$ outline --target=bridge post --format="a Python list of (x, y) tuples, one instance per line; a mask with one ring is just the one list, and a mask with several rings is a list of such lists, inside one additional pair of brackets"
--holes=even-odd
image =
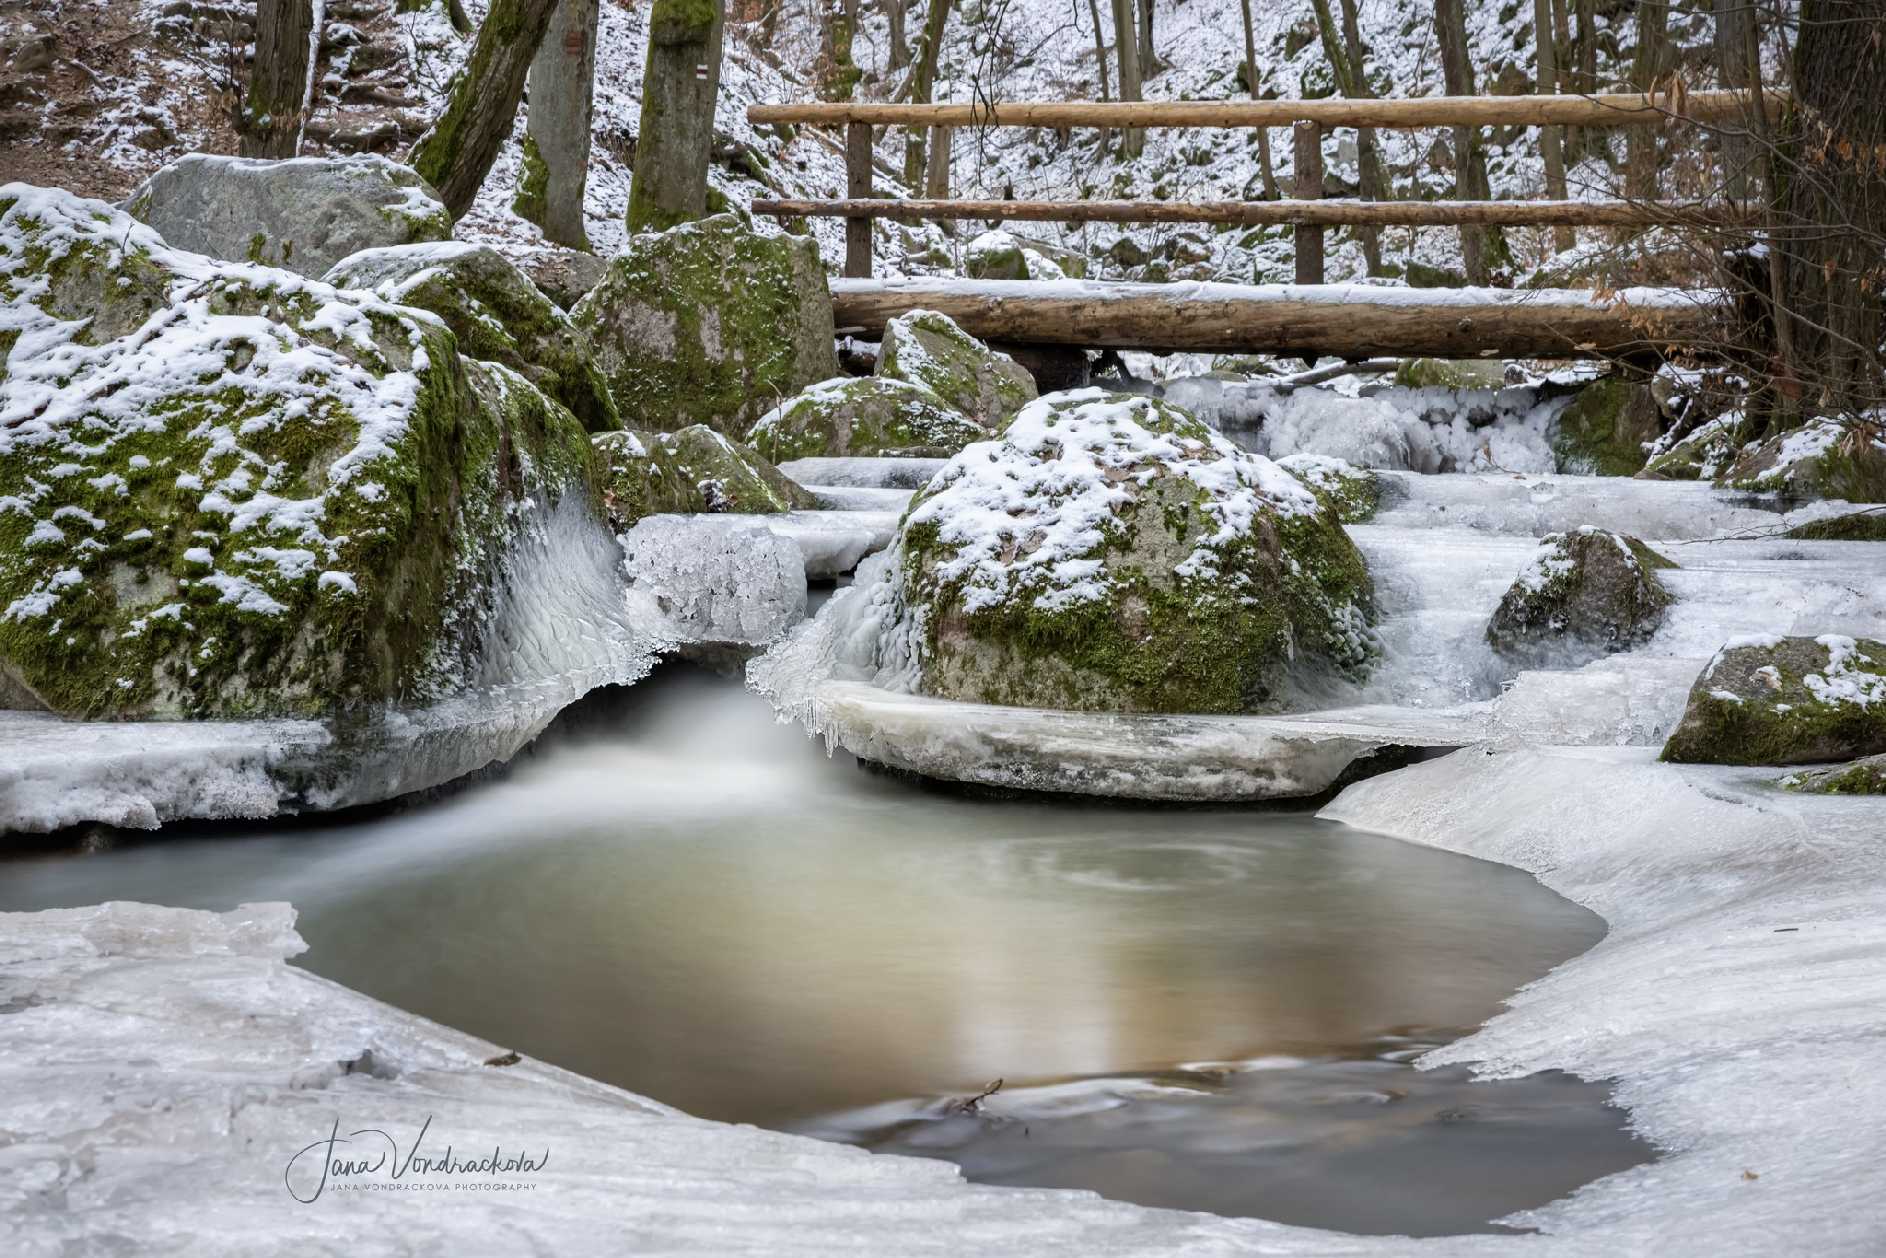
[[(1294, 197), (1300, 200), (1320, 199), (1323, 194), (1324, 168), (1321, 145), (1323, 129), (1319, 123), (1305, 120), (1293, 125)], [(1324, 256), (1324, 231), (1323, 227), (1300, 224), (1294, 227), (1295, 283), (1309, 285), (1323, 284), (1325, 275)]]
[[(867, 199), (872, 197), (872, 128), (870, 124), (853, 122), (847, 126), (846, 139), (847, 199)], [(870, 217), (854, 216), (846, 219), (846, 257), (844, 275), (849, 278), (870, 278), (873, 273), (872, 242), (872, 221)]]

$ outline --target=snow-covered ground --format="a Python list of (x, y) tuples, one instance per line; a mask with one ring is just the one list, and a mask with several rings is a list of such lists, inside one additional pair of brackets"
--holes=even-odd
[[(249, 906), (224, 914), (121, 904), (0, 917), (0, 1244), (21, 1258), (111, 1252), (188, 1255), (519, 1253), (1263, 1255), (1514, 1254), (1709, 1256), (1732, 1253), (1877, 1254), (1886, 1229), (1886, 861), (1879, 804), (1865, 799), (1782, 795), (1756, 770), (1657, 765), (1650, 749), (1567, 749), (1487, 744), (1350, 787), (1323, 815), (1433, 846), (1516, 865), (1608, 919), (1606, 940), (1518, 993), (1509, 1011), (1421, 1063), (1478, 1062), (1493, 1076), (1554, 1068), (1618, 1081), (1618, 1098), (1661, 1157), (1512, 1220), (1542, 1235), (1375, 1239), (1105, 1202), (1086, 1192), (972, 1187), (947, 1163), (886, 1157), (794, 1136), (706, 1122), (525, 1058), (367, 999), (286, 963), (301, 948), (286, 905)], [(331, 1175), (317, 1198), (319, 1156), (337, 1134), (336, 1155), (406, 1157), (423, 1130), (420, 1157), (527, 1159), (538, 1166), (498, 1172)]]

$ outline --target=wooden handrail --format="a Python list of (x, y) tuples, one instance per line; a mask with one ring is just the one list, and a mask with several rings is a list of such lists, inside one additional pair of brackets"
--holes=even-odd
[(1752, 221), (1752, 213), (1733, 206), (1636, 203), (1628, 201), (1400, 201), (1374, 202), (1334, 199), (1313, 200), (1174, 202), (1106, 200), (1092, 201), (861, 199), (755, 199), (751, 212), (777, 218), (822, 217), (950, 220), (1229, 224), (1239, 226), (1276, 225), (1349, 226), (1457, 226), (1461, 225), (1629, 227), (1676, 224), (1729, 227)]
[[(1432, 97), (1393, 99), (1245, 100), (1122, 102), (1015, 101), (988, 103), (908, 104), (852, 101), (749, 105), (747, 119), (755, 124), (1041, 127), (1045, 128), (1209, 127), (1216, 128), (1286, 127), (1301, 121), (1325, 126), (1400, 129), (1453, 126), (1531, 126), (1568, 125), (1598, 127), (1658, 124), (1673, 117), (1706, 122), (1737, 118), (1753, 107), (1750, 94), (1714, 89), (1675, 97), (1665, 94), (1622, 93), (1589, 95)], [(1778, 112), (1787, 100), (1781, 92), (1765, 91), (1762, 100), (1771, 112)]]

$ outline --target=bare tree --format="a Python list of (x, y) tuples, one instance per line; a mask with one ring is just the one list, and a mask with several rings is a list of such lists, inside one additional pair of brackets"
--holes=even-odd
[[(1554, 0), (1534, 0), (1534, 22), (1537, 53), (1537, 88), (1540, 94), (1554, 94), (1558, 89), (1557, 34), (1554, 23)], [(1547, 126), (1540, 130), (1547, 197), (1563, 201), (1567, 195), (1566, 173), (1562, 128)], [(1574, 242), (1572, 228), (1560, 225), (1553, 230), (1554, 251), (1563, 252), (1571, 248)]]
[(889, 27), (889, 40), (887, 70), (894, 72), (909, 65), (911, 57), (906, 28), (907, 0), (885, 0), (885, 11)]
[(820, 17), (821, 45), (817, 77), (821, 97), (830, 100), (849, 100), (862, 72), (853, 59), (853, 44), (859, 17), (859, 0), (822, 0)]
[[(1372, 97), (1373, 93), (1366, 79), (1365, 64), (1366, 50), (1361, 40), (1355, 0), (1342, 0), (1342, 29), (1338, 31), (1328, 0), (1311, 0), (1324, 50), (1338, 88), (1343, 96), (1351, 99)], [(1385, 186), (1375, 131), (1370, 128), (1358, 128), (1357, 141), (1360, 193), (1367, 200), (1385, 200)], [(1365, 227), (1358, 230), (1369, 275), (1380, 275), (1382, 270), (1379, 228)]]
[(591, 135), (598, 0), (560, 0), (545, 38), (531, 66), (523, 170), (513, 207), (519, 215), (537, 224), (552, 243), (588, 250), (583, 208)]
[(1154, 0), (1138, 0), (1138, 32), (1137, 39), (1140, 77), (1142, 81), (1155, 76), (1158, 71), (1154, 40)]
[[(1086, 0), (1093, 29), (1095, 51), (1101, 101), (1106, 103), (1110, 98), (1109, 73), (1107, 55), (1097, 0)], [(1100, 150), (1104, 151), (1108, 141), (1108, 132), (1103, 127), (1098, 136)]]
[(240, 117), (240, 153), (247, 158), (285, 158), (295, 156), (309, 88), (313, 37), (313, 8), (311, 0), (259, 0), (256, 17), (254, 62)]
[[(1668, 29), (1669, 0), (1639, 0), (1637, 11), (1637, 47), (1631, 70), (1631, 84), (1640, 91), (1654, 92), (1663, 84), (1673, 62)], [(1653, 200), (1657, 191), (1658, 128), (1637, 126), (1629, 128), (1626, 141), (1626, 193), (1634, 199)]]
[[(919, 47), (906, 85), (906, 95), (911, 103), (930, 103), (933, 96), (934, 81), (952, 0), (930, 0)], [(925, 169), (925, 129), (921, 127), (907, 128), (904, 173), (906, 186), (914, 190), (922, 185)]]
[[(1725, 86), (1746, 90), (1750, 87), (1752, 67), (1758, 67), (1754, 0), (1715, 0), (1715, 48), (1718, 66)], [(1751, 168), (1755, 151), (1746, 134), (1724, 133), (1719, 140), (1725, 177), (1725, 193), (1740, 202), (1752, 196)]]
[[(1140, 101), (1143, 97), (1142, 90), (1141, 62), (1137, 50), (1134, 14), (1134, 0), (1112, 0), (1112, 15), (1115, 32), (1115, 42), (1119, 73), (1119, 99), (1124, 102)], [(1143, 149), (1144, 131), (1139, 128), (1124, 128), (1121, 133), (1121, 155), (1129, 159), (1137, 157)]]
[(635, 161), (627, 218), (629, 231), (662, 230), (706, 214), (707, 178), (724, 35), (724, 5), (722, 0), (654, 0)]
[[(1435, 0), (1434, 9), (1437, 41), (1440, 46), (1445, 87), (1448, 95), (1470, 96), (1476, 94), (1465, 25), (1464, 0)], [(1491, 196), (1477, 127), (1457, 126), (1452, 131), (1456, 198), (1483, 201)], [(1489, 277), (1489, 229), (1465, 224), (1459, 230), (1466, 278), (1470, 284), (1484, 285)]]
[(504, 140), (509, 137), (531, 64), (550, 21), (557, 0), (492, 0), (465, 68), (453, 79), (444, 111), (412, 149), (411, 164), (438, 192), (454, 220), (469, 210)]
[(927, 167), (922, 195), (932, 199), (943, 199), (949, 196), (952, 141), (952, 129), (947, 127), (936, 127), (931, 129)]
[[(1256, 58), (1254, 30), (1251, 0), (1240, 0), (1243, 27), (1247, 86), (1254, 101), (1263, 98)], [(1259, 127), (1256, 131), (1259, 149), (1261, 179), (1266, 199), (1277, 200), (1280, 195), (1276, 179), (1270, 143), (1269, 129)]]

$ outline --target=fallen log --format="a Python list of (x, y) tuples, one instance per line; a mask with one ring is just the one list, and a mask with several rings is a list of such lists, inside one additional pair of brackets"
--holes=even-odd
[(1620, 200), (1584, 201), (1402, 201), (1314, 200), (1174, 202), (1109, 200), (1095, 201), (940, 200), (858, 199), (755, 199), (751, 212), (774, 217), (896, 218), (934, 220), (1025, 221), (1228, 224), (1238, 226), (1278, 225), (1559, 226), (1625, 227), (1663, 225), (1727, 226), (1752, 221), (1752, 211), (1731, 206), (1638, 203)]
[(1080, 281), (990, 281), (908, 277), (904, 279), (834, 279), (831, 284), (836, 324), (878, 336), (890, 318), (917, 309), (941, 311), (981, 340), (1173, 352), (1320, 353), (1348, 358), (1436, 356), (1447, 357), (1639, 358), (1719, 342), (1727, 305), (1717, 293), (1654, 288), (1627, 289), (1599, 298), (1583, 290), (1399, 289), (1365, 285), (1240, 285), (1194, 282), (1159, 284)]

